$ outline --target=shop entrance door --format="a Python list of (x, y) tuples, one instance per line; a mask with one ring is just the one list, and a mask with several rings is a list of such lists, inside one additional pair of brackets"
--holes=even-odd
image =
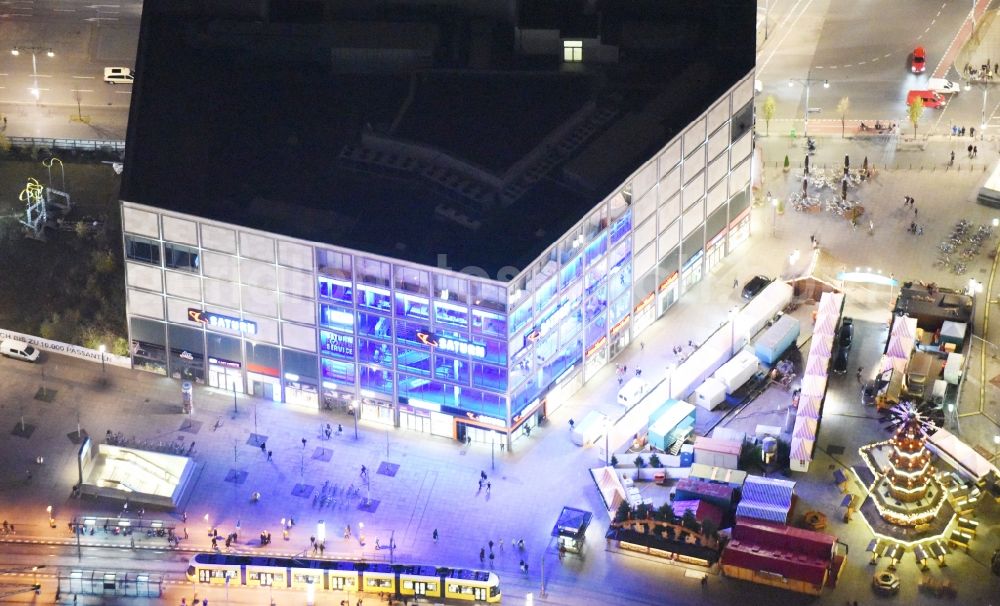
[(426, 582), (419, 581), (414, 583), (414, 591), (415, 595), (420, 596), (425, 595), (427, 590), (427, 586)]

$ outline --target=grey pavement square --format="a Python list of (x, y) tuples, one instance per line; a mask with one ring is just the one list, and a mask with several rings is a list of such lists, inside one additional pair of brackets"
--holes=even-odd
[(181, 424), (178, 431), (194, 434), (198, 434), (203, 424), (202, 422), (190, 419), (185, 419)]
[(243, 484), (246, 480), (248, 473), (245, 471), (230, 469), (224, 481), (233, 483), (239, 485)]
[(35, 401), (36, 400), (47, 402), (52, 402), (55, 398), (58, 390), (52, 389), (48, 389), (43, 387), (39, 387), (34, 397)]
[(325, 462), (329, 462), (332, 457), (332, 449), (329, 449), (321, 447), (317, 447), (313, 453), (312, 458), (318, 460)]
[(292, 492), (292, 496), (307, 498), (311, 495), (314, 489), (314, 485), (302, 484), (296, 484), (293, 488)]
[(835, 456), (842, 455), (845, 451), (845, 447), (841, 445), (834, 445), (830, 444), (832, 445), (828, 445), (827, 450), (828, 454)]
[(381, 462), (378, 469), (377, 473), (381, 475), (385, 475), (390, 477), (394, 477), (398, 471), (399, 467), (399, 464), (392, 463), (386, 462)]
[(265, 444), (269, 436), (255, 433), (251, 433), (246, 443), (248, 445), (254, 446), (259, 448), (261, 444)]
[(74, 444), (81, 444), (88, 436), (86, 430), (81, 429), (79, 433), (75, 431), (67, 434), (68, 439)]
[(371, 513), (375, 513), (378, 508), (380, 501), (376, 499), (369, 499), (367, 500), (363, 499), (359, 502), (358, 509), (359, 510)]
[(25, 438), (30, 438), (33, 433), (35, 429), (35, 425), (24, 423), (26, 424), (17, 423), (14, 428), (12, 432), (13, 435)]

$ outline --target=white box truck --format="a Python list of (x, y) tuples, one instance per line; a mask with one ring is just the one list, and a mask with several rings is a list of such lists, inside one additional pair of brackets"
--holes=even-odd
[(639, 402), (645, 394), (649, 391), (650, 387), (648, 383), (638, 377), (633, 377), (626, 382), (619, 390), (617, 398), (618, 403), (628, 408), (630, 408)]

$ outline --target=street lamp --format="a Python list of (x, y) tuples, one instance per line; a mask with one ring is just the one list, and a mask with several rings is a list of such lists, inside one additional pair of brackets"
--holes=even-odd
[[(988, 96), (988, 87), (985, 78), (981, 83), (983, 91), (983, 99), (981, 111), (980, 136), (980, 140), (984, 139), (984, 132), (987, 125), (986, 112)], [(965, 83), (964, 88), (967, 91), (971, 91), (971, 80)]]
[(769, 194), (768, 199), (772, 207), (772, 227), (771, 234), (773, 238), (775, 234), (776, 224), (776, 215), (778, 204), (778, 200)]
[(40, 96), (40, 91), (38, 83), (37, 64), (37, 53), (44, 51), (47, 57), (52, 58), (56, 55), (51, 48), (46, 48), (30, 46), (19, 46), (11, 49), (11, 54), (16, 57), (19, 56), (21, 51), (26, 51), (31, 52), (32, 58), (32, 68), (33, 86), (29, 91), (37, 102)]
[[(792, 87), (797, 83), (803, 85), (805, 88), (805, 109), (803, 135), (806, 139), (808, 136), (808, 129), (810, 108), (809, 104), (811, 84), (814, 82), (820, 82), (820, 80), (809, 77), (811, 74), (811, 69), (805, 79), (800, 79), (790, 78), (787, 86)], [(823, 78), (822, 82), (823, 88), (828, 89), (829, 87), (829, 81)]]
[(102, 374), (102, 381), (106, 380), (106, 367), (105, 360), (106, 346), (100, 343), (99, 350), (101, 354)]
[(358, 438), (358, 417), (360, 404), (360, 400), (355, 400), (349, 408), (354, 420), (354, 437), (356, 441)]
[(672, 388), (672, 379), (677, 367), (677, 363), (672, 363), (668, 365), (667, 370), (668, 391), (667, 396), (668, 400), (673, 399)]

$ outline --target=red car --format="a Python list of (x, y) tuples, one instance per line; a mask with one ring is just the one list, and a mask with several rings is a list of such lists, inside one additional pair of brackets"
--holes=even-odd
[(910, 90), (908, 94), (906, 102), (908, 106), (913, 104), (915, 99), (920, 98), (925, 108), (941, 108), (945, 107), (947, 103), (947, 99), (942, 95), (933, 91), (925, 90)]
[(914, 50), (912, 55), (911, 70), (914, 73), (923, 73), (926, 68), (926, 57), (925, 52), (922, 46), (918, 46)]

